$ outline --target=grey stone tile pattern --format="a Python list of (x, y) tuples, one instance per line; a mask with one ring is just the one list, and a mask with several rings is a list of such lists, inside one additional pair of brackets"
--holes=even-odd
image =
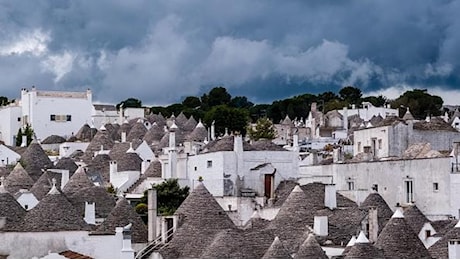
[(40, 177), (42, 173), (42, 169), (46, 169), (54, 167), (52, 163), (40, 145), (36, 140), (33, 140), (24, 152), (21, 157), (21, 163), (23, 163), (24, 168), (32, 179), (35, 181)]
[(211, 244), (216, 234), (221, 231), (227, 229), (234, 229), (235, 226), (229, 217), (205, 187), (203, 183), (199, 183), (184, 201), (175, 213), (179, 218), (179, 225), (172, 239), (168, 245), (160, 251), (163, 258), (200, 258), (206, 246)]
[(425, 223), (429, 223), (430, 222), (426, 217), (419, 209), (415, 204), (413, 204), (406, 207), (404, 207), (404, 217), (407, 223), (412, 229), (417, 236)]
[(129, 132), (126, 137), (126, 141), (129, 142), (140, 140), (142, 140), (148, 130), (143, 123), (139, 121), (135, 123)]
[(155, 123), (154, 122), (151, 126), (151, 127), (146, 133), (143, 138), (149, 145), (154, 144), (158, 144), (163, 136), (164, 136), (165, 133), (164, 128)]
[(9, 193), (14, 194), (17, 192), (21, 189), (29, 189), (33, 186), (34, 182), (34, 181), (29, 175), (26, 170), (22, 167), (21, 163), (17, 163), (15, 167), (9, 174), (5, 179), (5, 188)]
[(141, 166), (142, 160), (137, 153), (133, 152), (127, 153), (127, 152), (131, 144), (134, 150), (140, 145), (139, 141), (130, 144), (129, 142), (123, 143), (115, 143), (113, 147), (109, 153), (111, 159), (117, 162), (117, 169), (119, 172), (126, 171), (141, 171)]
[(460, 239), (460, 227), (454, 227), (449, 231), (442, 236), (438, 241), (431, 246), (428, 250), (433, 258), (440, 259), (447, 259), (449, 258), (448, 253), (448, 243), (450, 239)]
[(349, 250), (346, 254), (344, 258), (347, 259), (383, 259), (384, 257), (383, 250), (379, 249), (370, 243), (355, 243), (355, 245), (351, 246)]
[(85, 171), (84, 168), (80, 167), (73, 175), (69, 180), (65, 186), (64, 185), (63, 192), (68, 195), (69, 195), (78, 191), (84, 188), (93, 187), (94, 185), (87, 176)]
[(59, 159), (55, 166), (52, 168), (59, 169), (64, 169), (69, 170), (69, 178), (78, 168), (77, 164), (71, 158), (67, 157), (61, 157), (63, 158)]
[(69, 201), (74, 205), (81, 217), (85, 215), (85, 202), (95, 203), (95, 208), (96, 218), (107, 218), (110, 213), (116, 205), (116, 199), (114, 194), (109, 194), (104, 187), (93, 186), (91, 187), (83, 188), (68, 196)]
[(307, 238), (302, 244), (299, 248), (298, 252), (294, 255), (294, 259), (328, 259), (328, 258), (325, 252), (324, 252), (316, 239), (314, 234), (309, 234)]
[(102, 176), (103, 180), (106, 184), (110, 182), (110, 161), (112, 160), (108, 154), (97, 154), (87, 166), (87, 172), (90, 173), (98, 173)]
[(62, 176), (60, 173), (56, 173), (48, 171), (46, 171), (40, 177), (34, 184), (30, 190), (32, 193), (39, 201), (43, 199), (48, 193), (51, 189), (53, 185), (52, 179), (54, 178), (56, 181), (56, 188), (60, 191), (61, 191), (60, 187), (61, 187)]
[(376, 192), (371, 192), (366, 198), (360, 205), (360, 208), (368, 211), (369, 207), (376, 207), (377, 209), (377, 214), (378, 220), (379, 230), (378, 232), (380, 233), (393, 214), (393, 212), (386, 202), (380, 194)]
[(125, 198), (121, 198), (117, 201), (116, 205), (105, 220), (97, 229), (94, 233), (97, 234), (115, 234), (115, 227), (123, 227), (131, 223), (132, 223), (132, 243), (146, 243), (148, 239), (147, 227), (139, 216), (134, 209)]
[(47, 137), (40, 143), (45, 144), (58, 144), (66, 142), (66, 139), (64, 137), (56, 135), (51, 135)]
[(207, 129), (203, 126), (199, 127), (198, 126), (193, 129), (193, 131), (187, 136), (186, 140), (189, 141), (203, 142), (204, 140), (208, 138), (208, 133)]
[(97, 133), (89, 144), (84, 153), (84, 156), (82, 157), (83, 161), (88, 163), (93, 159), (95, 151), (100, 151), (102, 146), (104, 150), (110, 150), (112, 149), (114, 145), (114, 141), (111, 139), (107, 130), (101, 130), (97, 132)]
[(396, 218), (392, 217), (388, 222), (378, 237), (377, 241), (375, 244), (376, 247), (383, 250), (384, 256), (386, 258), (414, 259), (415, 258), (431, 258), (430, 254), (418, 237), (413, 231), (411, 227), (407, 224), (404, 218)]
[(281, 242), (278, 237), (275, 237), (272, 244), (270, 246), (263, 256), (262, 259), (292, 259), (291, 255), (289, 253), (282, 243)]
[(19, 225), (26, 213), (26, 211), (17, 201), (4, 187), (0, 187), (0, 217), (5, 217), (6, 221), (5, 225), (1, 230), (5, 231), (15, 227), (15, 226)]

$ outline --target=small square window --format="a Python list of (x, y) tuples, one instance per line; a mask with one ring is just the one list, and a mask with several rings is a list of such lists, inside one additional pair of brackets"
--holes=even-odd
[(207, 162), (207, 168), (211, 168), (212, 166), (212, 162), (213, 161), (209, 160)]
[(195, 171), (197, 171), (197, 167), (195, 165), (194, 170)]
[(71, 115), (67, 115), (66, 117), (66, 121), (71, 121)]
[(379, 139), (378, 142), (378, 149), (382, 149), (382, 139)]
[(436, 181), (434, 184), (433, 182), (433, 191), (438, 191), (439, 189), (439, 185)]
[(50, 115), (50, 121), (56, 121), (56, 115)]
[(21, 121), (21, 117), (18, 117), (17, 120), (19, 123)]

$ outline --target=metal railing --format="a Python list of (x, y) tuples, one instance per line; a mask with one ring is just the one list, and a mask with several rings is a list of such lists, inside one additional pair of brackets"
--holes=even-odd
[[(159, 236), (154, 240), (150, 242), (142, 249), (136, 254), (135, 259), (142, 259), (150, 254), (155, 250), (157, 251), (162, 249), (169, 244), (170, 240), (174, 233), (174, 227), (172, 227), (172, 228), (166, 231), (166, 235), (165, 239), (162, 234)], [(162, 246), (158, 248), (157, 248), (160, 244)], [(164, 242), (162, 241), (165, 240)]]

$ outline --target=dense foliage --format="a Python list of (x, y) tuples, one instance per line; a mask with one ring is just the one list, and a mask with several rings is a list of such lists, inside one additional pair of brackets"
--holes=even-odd
[(267, 139), (271, 140), (275, 138), (276, 136), (276, 130), (273, 124), (268, 118), (264, 117), (258, 119), (254, 127), (250, 126), (248, 128), (248, 134), (251, 140), (258, 141), (256, 140), (263, 139)]
[(26, 141), (27, 146), (32, 142), (33, 138), (34, 132), (32, 128), (28, 123), (24, 129), (20, 128), (19, 128), (17, 133), (16, 136), (16, 146), (21, 146), (23, 137), (24, 135), (27, 139), (27, 143)]
[(408, 106), (415, 119), (424, 119), (427, 115), (438, 116), (442, 114), (441, 107), (442, 109), (443, 101), (441, 97), (429, 94), (426, 89), (413, 89), (415, 90), (407, 91), (399, 97), (392, 102), (391, 103), (391, 107), (399, 109), (400, 116), (404, 115)]
[[(164, 215), (172, 215), (177, 209), (189, 194), (189, 188), (188, 186), (181, 188), (178, 183), (178, 179), (169, 179), (159, 184), (153, 185), (151, 186), (156, 189), (157, 193), (157, 210), (159, 214)], [(148, 190), (146, 190), (139, 204), (143, 204), (147, 205), (148, 202), (147, 199)], [(138, 210), (142, 213), (145, 207), (140, 205)]]

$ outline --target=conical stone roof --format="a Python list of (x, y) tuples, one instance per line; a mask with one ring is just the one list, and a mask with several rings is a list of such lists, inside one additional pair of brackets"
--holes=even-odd
[(302, 244), (299, 248), (298, 252), (295, 254), (294, 258), (297, 259), (328, 259), (328, 258), (326, 254), (322, 249), (315, 237), (314, 234), (309, 234), (308, 237)]
[(182, 111), (175, 119), (175, 122), (177, 126), (183, 128), (185, 124), (186, 124), (188, 120), (186, 116), (185, 116)]
[(53, 186), (53, 181), (51, 180), (55, 179), (56, 183), (56, 188), (60, 191), (62, 176), (61, 174), (52, 172), (51, 171), (47, 171), (42, 174), (42, 175), (34, 184), (30, 190), (35, 197), (39, 200), (43, 199), (49, 192)]
[(121, 198), (117, 201), (116, 205), (102, 224), (98, 228), (94, 233), (99, 234), (114, 234), (116, 227), (123, 227), (131, 223), (132, 225), (131, 231), (132, 233), (132, 243), (146, 243), (148, 238), (147, 227), (139, 216), (134, 209), (125, 198)]
[(34, 181), (28, 174), (26, 170), (22, 167), (21, 163), (17, 163), (15, 167), (6, 178), (5, 181), (5, 187), (8, 192), (12, 194), (14, 194), (20, 190), (21, 189), (28, 189), (28, 190), (33, 186), (34, 182)]
[(304, 233), (308, 231), (307, 226), (312, 224), (311, 217), (314, 213), (312, 207), (305, 203), (307, 201), (307, 197), (298, 184), (292, 191), (283, 204), (275, 218), (271, 222), (268, 227), (273, 230), (274, 234), (278, 236), (285, 244), (290, 254), (293, 254), (297, 252), (299, 245), (299, 240), (303, 235)]
[(66, 139), (64, 137), (56, 135), (50, 135), (41, 142), (43, 144), (58, 144), (66, 142)]
[(42, 173), (42, 169), (47, 169), (53, 167), (52, 163), (38, 142), (34, 139), (30, 144), (22, 155), (20, 160), (30, 177), (35, 181), (40, 177)]
[(362, 209), (367, 209), (370, 207), (376, 207), (377, 209), (377, 213), (379, 229), (379, 233), (383, 229), (386, 224), (393, 214), (393, 212), (386, 202), (380, 194), (376, 192), (371, 192), (361, 204), (360, 207)]
[(198, 123), (194, 118), (193, 116), (189, 116), (191, 117), (187, 120), (183, 126), (183, 129), (184, 131), (189, 133), (193, 131), (197, 125)]
[(102, 176), (103, 180), (106, 184), (110, 182), (110, 161), (112, 160), (108, 154), (97, 154), (88, 165), (87, 168), (88, 173), (98, 173)]
[(158, 123), (153, 123), (151, 127), (146, 133), (144, 136), (143, 140), (145, 140), (149, 145), (154, 144), (158, 144), (165, 133), (164, 129), (157, 124)]
[(61, 231), (84, 230), (89, 230), (89, 227), (71, 203), (66, 198), (63, 194), (61, 194), (54, 186), (50, 191), (36, 206), (27, 213), (18, 229), (23, 232), (48, 232)]
[(108, 216), (116, 205), (116, 200), (113, 194), (108, 193), (105, 188), (97, 186), (91, 186), (93, 187), (82, 188), (81, 190), (77, 191), (69, 196), (69, 200), (75, 207), (81, 216), (84, 216), (85, 212), (85, 202), (91, 203), (95, 203), (95, 208), (96, 218), (107, 218)]
[(120, 135), (121, 136), (123, 132), (125, 132), (127, 137), (131, 129), (131, 125), (127, 122), (123, 122), (118, 130), (118, 135)]
[(93, 187), (94, 185), (87, 176), (85, 171), (83, 167), (79, 167), (72, 177), (69, 179), (68, 183), (64, 186), (63, 191), (64, 193), (69, 194), (69, 195), (78, 191), (84, 188)]
[(414, 233), (418, 235), (423, 227), (425, 223), (429, 223), (430, 222), (426, 217), (419, 209), (415, 204), (412, 204), (404, 208), (404, 217), (409, 225), (413, 229)]
[(62, 157), (56, 164), (54, 167), (56, 169), (62, 169), (69, 170), (69, 176), (73, 175), (73, 174), (78, 168), (77, 164), (70, 158), (68, 157)]
[(75, 135), (76, 139), (81, 141), (84, 142), (91, 142), (91, 141), (96, 134), (98, 129), (92, 128), (87, 124), (84, 124)]
[(94, 152), (102, 150), (101, 149), (102, 146), (104, 150), (110, 150), (114, 146), (114, 142), (110, 137), (108, 131), (104, 130), (102, 130), (97, 133), (89, 144), (84, 153), (84, 156), (81, 158), (86, 162), (90, 162), (94, 156)]
[(351, 246), (345, 257), (347, 259), (382, 259), (384, 258), (383, 251), (377, 248), (371, 244), (362, 231), (361, 232), (358, 238), (355, 242), (353, 246)]
[(398, 208), (381, 232), (375, 244), (376, 247), (383, 250), (384, 256), (386, 258), (414, 259), (415, 258), (431, 258), (430, 254), (418, 237), (414, 232), (411, 227), (407, 224), (401, 211), (402, 210)]
[(432, 257), (438, 259), (448, 259), (449, 257), (448, 250), (448, 246), (449, 240), (454, 239), (460, 239), (460, 220), (455, 226), (454, 228), (453, 228), (442, 236), (438, 241), (431, 246), (428, 250)]
[(172, 239), (168, 245), (160, 251), (163, 258), (170, 258), (174, 256), (182, 258), (200, 258), (206, 246), (212, 243), (214, 236), (219, 232), (226, 229), (233, 229), (235, 226), (226, 213), (202, 183), (199, 183), (197, 187), (193, 190), (176, 211), (175, 213), (179, 218), (179, 225)]
[(133, 126), (129, 132), (129, 134), (127, 134), (126, 141), (130, 142), (140, 140), (142, 140), (148, 130), (147, 129), (141, 120), (138, 120)]
[(276, 236), (273, 242), (270, 246), (266, 252), (263, 256), (262, 259), (292, 259), (291, 255), (289, 254), (287, 250), (283, 245), (278, 237)]
[(5, 217), (6, 221), (5, 225), (1, 230), (8, 230), (20, 224), (21, 220), (26, 215), (26, 211), (16, 200), (10, 193), (8, 193), (4, 186), (4, 177), (1, 177), (0, 182), (0, 217)]
[(203, 142), (208, 136), (208, 132), (207, 130), (201, 122), (201, 120), (187, 137), (187, 141)]

